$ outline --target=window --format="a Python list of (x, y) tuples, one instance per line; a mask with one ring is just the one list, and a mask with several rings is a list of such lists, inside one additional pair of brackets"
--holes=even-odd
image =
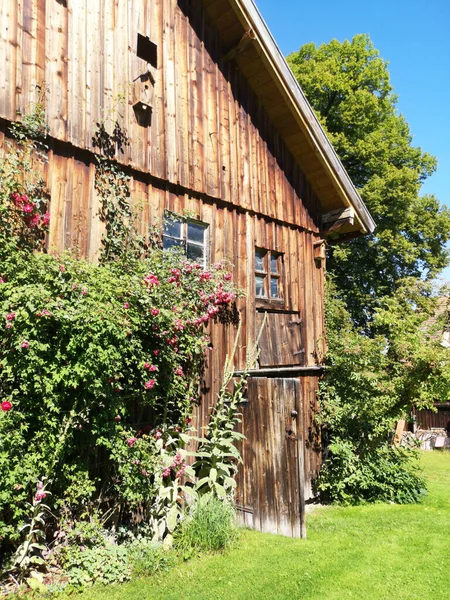
[(144, 60), (152, 66), (156, 68), (157, 66), (157, 47), (148, 37), (138, 33), (137, 42), (137, 56)]
[(283, 301), (282, 288), (283, 254), (269, 250), (256, 248), (255, 253), (255, 294), (257, 299), (279, 301)]
[(189, 260), (197, 262), (205, 267), (208, 260), (207, 250), (208, 242), (208, 225), (197, 221), (179, 216), (172, 213), (166, 212), (164, 220), (163, 239), (163, 250), (180, 249), (187, 258)]

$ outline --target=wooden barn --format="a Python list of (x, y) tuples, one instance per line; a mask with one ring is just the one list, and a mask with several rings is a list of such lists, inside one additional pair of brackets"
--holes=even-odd
[[(314, 418), (316, 411), (316, 390), (324, 354), (324, 277), (326, 240), (333, 243), (372, 231), (375, 225), (336, 155), (252, 0), (4, 0), (0, 5), (0, 143), (8, 134), (8, 128), (35, 101), (37, 85), (48, 88), (46, 115), (49, 131), (45, 179), (50, 195), (51, 228), (47, 245), (57, 250), (74, 249), (95, 261), (103, 232), (95, 183), (98, 123), (115, 122), (131, 141), (114, 156), (131, 179), (131, 201), (141, 208), (140, 231), (145, 235), (151, 223), (165, 222), (164, 244), (183, 246), (188, 256), (208, 263), (227, 258), (232, 262), (234, 282), (247, 294), (237, 302), (244, 333), (235, 365), (237, 373), (245, 366), (246, 349), (252, 347), (265, 314), (267, 318), (260, 341), (261, 355), (249, 379), (248, 396), (243, 406), (243, 460), (236, 500), (244, 522), (250, 527), (291, 536), (304, 535), (304, 501), (312, 496), (312, 483), (321, 463), (321, 444)], [(225, 355), (232, 347), (236, 329), (212, 326), (212, 348), (197, 417), (199, 426), (204, 423), (219, 388)]]

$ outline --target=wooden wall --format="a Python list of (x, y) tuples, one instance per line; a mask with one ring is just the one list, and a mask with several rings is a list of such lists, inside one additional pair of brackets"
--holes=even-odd
[(436, 412), (429, 410), (418, 410), (414, 411), (416, 418), (416, 427), (423, 430), (428, 430), (432, 428), (437, 428), (446, 429), (450, 435), (450, 403), (443, 403), (440, 405), (435, 403)]
[[(178, 213), (188, 210), (210, 226), (210, 256), (214, 262), (227, 257), (233, 264), (234, 281), (247, 295), (237, 303), (244, 327), (236, 368), (244, 367), (246, 349), (255, 341), (256, 311), (254, 296), (254, 248), (258, 245), (284, 254), (285, 309), (300, 312), (304, 325), (305, 365), (314, 365), (323, 353), (323, 268), (314, 264), (313, 245), (319, 238), (320, 209), (318, 199), (258, 101), (234, 63), (220, 61), (228, 49), (220, 48), (219, 36), (208, 24), (201, 2), (186, 0), (20, 0), (0, 3), (0, 143), (7, 132), (8, 123), (17, 119), (17, 112), (26, 113), (36, 98), (35, 84), (47, 85), (47, 117), (50, 133), (45, 175), (51, 198), (49, 248), (59, 251), (71, 249), (95, 261), (104, 230), (98, 216), (100, 202), (94, 189), (95, 161), (93, 138), (101, 120), (110, 129), (116, 120), (132, 142), (115, 156), (131, 176), (132, 202), (142, 207), (141, 232), (145, 235), (148, 225), (162, 220), (165, 209)], [(158, 66), (151, 70), (156, 83), (148, 94), (153, 108), (151, 126), (143, 127), (137, 124), (132, 105), (142, 91), (141, 83), (132, 83), (148, 66), (136, 56), (137, 34), (147, 35), (158, 47)], [(204, 385), (205, 399), (199, 410), (199, 423), (204, 422), (219, 386), (225, 354), (231, 349), (235, 333), (233, 326), (212, 328), (212, 344)], [(301, 379), (307, 472), (316, 474), (320, 460), (320, 450), (314, 424), (317, 378), (305, 374)]]
[[(51, 137), (82, 149), (95, 150), (92, 139), (98, 123), (104, 119), (109, 127), (116, 119), (133, 143), (116, 158), (142, 172), (183, 187), (286, 222), (296, 224), (318, 232), (318, 203), (305, 179), (233, 61), (222, 64), (221, 58), (227, 50), (220, 47), (218, 34), (208, 24), (200, 2), (183, 0), (18, 0), (0, 4), (0, 62), (2, 76), (0, 80), (0, 117), (15, 121), (18, 112), (26, 113), (35, 98), (35, 83), (47, 85), (48, 122)], [(147, 63), (136, 55), (138, 33), (148, 36), (157, 45), (158, 67), (151, 70), (155, 80), (154, 88), (149, 82), (149, 96), (153, 109), (151, 126), (143, 128), (137, 124), (132, 105), (145, 84), (133, 81), (147, 69)]]

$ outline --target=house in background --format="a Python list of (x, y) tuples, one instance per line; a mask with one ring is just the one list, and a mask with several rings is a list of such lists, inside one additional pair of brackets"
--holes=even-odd
[[(316, 392), (324, 350), (324, 275), (326, 239), (333, 243), (373, 231), (375, 225), (329, 142), (252, 0), (28, 0), (1, 3), (0, 82), (0, 142), (8, 136), (8, 128), (35, 99), (35, 84), (47, 85), (48, 151), (44, 174), (50, 194), (51, 228), (47, 245), (60, 251), (76, 248), (86, 257), (96, 260), (104, 226), (99, 217), (100, 200), (95, 188), (98, 123), (112, 119), (132, 142), (114, 157), (130, 177), (131, 202), (142, 207), (139, 231), (145, 236), (151, 223), (165, 221), (164, 244), (184, 247), (187, 255), (207, 263), (231, 259), (235, 284), (247, 292), (237, 305), (244, 333), (235, 364), (237, 373), (244, 368), (247, 348), (253, 347), (258, 329), (264, 321), (259, 362), (249, 380), (247, 401), (242, 405), (244, 441), (236, 501), (244, 522), (250, 527), (291, 536), (304, 535), (304, 501), (312, 495), (312, 484), (321, 463), (320, 435), (313, 422), (317, 409)], [(236, 332), (234, 327), (211, 327), (213, 350), (209, 358), (197, 418), (198, 427), (204, 424), (219, 389), (225, 355), (231, 350)]]
[[(437, 437), (441, 438), (445, 431), (447, 437), (450, 438), (450, 402), (441, 402), (437, 398), (434, 406), (435, 410), (421, 410), (413, 409), (412, 414), (412, 423), (408, 428), (415, 431), (419, 430), (431, 432), (441, 432)], [(432, 332), (432, 337), (436, 340), (440, 340), (441, 346), (450, 350), (450, 336), (449, 319), (450, 299), (445, 296), (438, 298), (435, 314), (422, 325), (422, 330)], [(446, 444), (450, 444), (450, 439)]]

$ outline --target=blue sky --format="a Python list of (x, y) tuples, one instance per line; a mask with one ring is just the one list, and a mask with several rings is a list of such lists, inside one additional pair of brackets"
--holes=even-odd
[[(450, 206), (450, 0), (376, 0), (371, 2), (362, 0), (321, 0), (314, 3), (300, 0), (254, 0), (282, 52), (285, 56), (308, 42), (325, 43), (334, 38), (339, 40), (350, 39), (357, 33), (368, 33), (383, 59), (389, 61), (389, 70), (394, 91), (398, 96), (398, 109), (409, 123), (414, 143), (438, 158), (438, 169), (423, 185), (422, 192), (435, 195), (441, 202)], [(450, 281), (450, 268), (444, 272), (445, 278)]]

